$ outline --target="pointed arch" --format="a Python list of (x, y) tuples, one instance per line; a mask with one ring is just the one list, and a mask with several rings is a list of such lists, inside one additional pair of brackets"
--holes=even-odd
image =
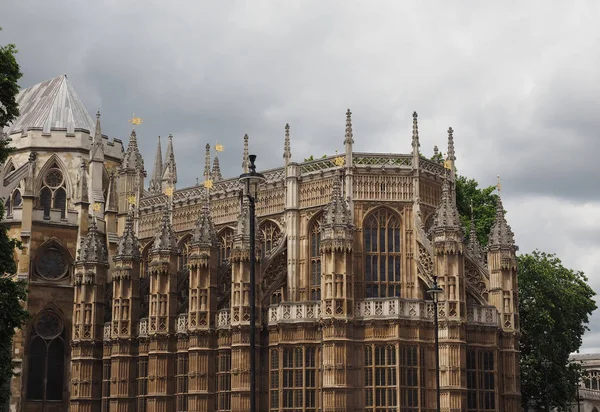
[(322, 270), (320, 246), (321, 244), (321, 229), (324, 222), (324, 211), (319, 209), (309, 220), (307, 228), (308, 232), (307, 235), (309, 240), (308, 245), (308, 254), (310, 265), (309, 263), (308, 268), (309, 301), (319, 301), (321, 298), (321, 284)]
[(399, 297), (401, 289), (402, 246), (401, 241), (402, 223), (400, 215), (389, 207), (381, 206), (373, 209), (366, 214), (363, 221), (363, 245), (365, 298), (385, 297)]
[(190, 250), (190, 243), (192, 239), (192, 233), (188, 233), (181, 236), (178, 242), (178, 247), (180, 251), (180, 254), (178, 258), (178, 270), (180, 271), (186, 269), (188, 261)]
[(28, 400), (41, 401), (64, 401), (65, 396), (68, 359), (69, 326), (63, 312), (53, 304), (49, 304), (34, 316), (28, 327), (28, 340), (26, 350), (27, 365), (25, 369), (27, 374), (26, 381), (26, 396)]
[(217, 254), (218, 260), (218, 266), (229, 260), (230, 255), (233, 248), (233, 240), (235, 232), (233, 228), (228, 225), (217, 232), (217, 236), (219, 243)]
[(150, 251), (153, 245), (153, 240), (150, 240), (148, 243), (141, 248), (142, 264), (141, 273), (141, 277), (143, 278), (148, 277), (149, 265), (150, 262), (149, 257)]
[(71, 198), (74, 191), (72, 182), (69, 175), (68, 170), (69, 170), (61, 158), (54, 152), (47, 160), (44, 164), (39, 170), (34, 180), (34, 193), (38, 193), (41, 189), (44, 184), (44, 179), (45, 175), (53, 166), (61, 171), (63, 175), (65, 180), (65, 184), (67, 199)]
[(276, 249), (279, 244), (283, 239), (283, 233), (282, 229), (278, 223), (274, 220), (270, 219), (263, 219), (259, 224), (259, 236), (261, 243), (261, 253), (263, 258), (270, 255)]
[(13, 161), (12, 157), (8, 159), (7, 160), (2, 170), (2, 177), (3, 181), (14, 171), (16, 170), (16, 167)]
[(33, 260), (33, 274), (39, 279), (53, 281), (60, 280), (71, 276), (74, 259), (72, 255), (66, 247), (56, 237), (48, 240), (38, 247)]

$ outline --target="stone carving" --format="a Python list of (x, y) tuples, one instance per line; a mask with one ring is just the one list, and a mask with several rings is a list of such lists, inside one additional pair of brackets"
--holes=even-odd
[(81, 241), (78, 256), (78, 261), (82, 263), (93, 263), (108, 264), (108, 257), (106, 248), (104, 244), (104, 238), (98, 231), (96, 220), (93, 220), (89, 228), (88, 233)]

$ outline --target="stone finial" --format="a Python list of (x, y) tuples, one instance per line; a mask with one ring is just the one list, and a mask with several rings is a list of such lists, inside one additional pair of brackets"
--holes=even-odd
[(115, 173), (111, 173), (109, 180), (108, 194), (106, 212), (111, 212), (118, 213), (118, 202), (116, 186), (117, 185)]
[(467, 245), (467, 249), (474, 258), (479, 262), (483, 262), (484, 260), (483, 249), (478, 239), (477, 232), (476, 234), (475, 220), (473, 216), (471, 216), (471, 219), (469, 235), (469, 241)]
[(488, 247), (491, 248), (497, 247), (498, 248), (507, 248), (516, 249), (514, 238), (514, 234), (511, 229), (506, 220), (503, 205), (499, 195), (498, 198), (496, 213), (496, 217), (491, 229), (489, 238)]
[(354, 142), (353, 138), (352, 117), (351, 119), (352, 114), (349, 108), (348, 107), (346, 114), (346, 118), (345, 137), (344, 144), (347, 145), (352, 145)]
[(158, 142), (156, 151), (152, 176), (149, 183), (149, 191), (152, 193), (161, 193), (162, 187), (161, 180), (162, 182), (163, 166), (163, 160), (162, 156), (161, 139), (158, 135)]
[(291, 159), (290, 138), (290, 128), (289, 124), (285, 124), (285, 131), (284, 150), (283, 157), (286, 161), (287, 162)]
[(413, 151), (417, 151), (420, 146), (419, 138), (418, 125), (418, 115), (416, 111), (414, 111), (412, 117), (413, 115), (413, 124), (412, 139), (412, 143)]
[(247, 134), (245, 134), (244, 137), (244, 141), (243, 156), (242, 165), (243, 173), (248, 173), (249, 163), (249, 147), (248, 142), (249, 144), (249, 138)]
[(173, 142), (173, 135), (169, 134), (168, 138), (168, 142), (167, 149), (165, 157), (165, 163), (163, 166), (163, 172), (162, 181), (166, 182), (170, 185), (175, 185), (177, 182), (177, 171), (175, 159), (174, 155)]
[(75, 203), (80, 203), (89, 204), (89, 199), (87, 179), (87, 164), (86, 160), (82, 158), (80, 165), (79, 180), (77, 184), (75, 197), (76, 201)]
[(96, 122), (95, 133), (93, 137), (93, 141), (92, 146), (90, 159), (93, 161), (97, 161), (104, 162), (104, 146), (102, 140), (102, 136), (100, 118), (100, 112), (98, 111), (96, 115)]
[(126, 218), (124, 231), (118, 242), (117, 249), (117, 253), (115, 259), (120, 259), (127, 258), (138, 261), (141, 260), (141, 255), (139, 241), (135, 234), (133, 224), (133, 207), (131, 207)]
[(172, 227), (170, 217), (170, 213), (169, 208), (165, 208), (162, 218), (161, 225), (156, 233), (154, 238), (153, 251), (178, 251), (177, 239)]
[(448, 178), (447, 177), (443, 180), (441, 201), (434, 213), (434, 223), (431, 229), (433, 233), (437, 233), (447, 231), (456, 231), (463, 232), (462, 225), (458, 211), (452, 199), (450, 191)]
[(145, 176), (144, 166), (144, 162), (142, 156), (140, 152), (137, 143), (137, 138), (135, 130), (132, 130), (129, 141), (127, 149), (124, 155), (121, 163), (120, 170), (129, 170), (142, 171)]
[(324, 224), (335, 225), (351, 225), (352, 221), (351, 212), (348, 204), (342, 193), (341, 186), (342, 175), (336, 175), (333, 180), (333, 183), (331, 199), (326, 208), (325, 215)]
[(214, 182), (221, 180), (222, 180), (222, 175), (220, 170), (220, 166), (219, 159), (217, 154), (215, 154), (215, 156), (213, 160), (212, 172), (212, 177)]
[(439, 155), (439, 149), (437, 145), (435, 145), (433, 150), (434, 154), (434, 158), (437, 159)]
[(205, 155), (204, 176), (203, 174), (205, 182), (206, 181), (211, 180), (211, 162), (210, 149), (210, 145), (208, 142), (205, 147)]
[(216, 231), (210, 212), (210, 195), (208, 189), (205, 189), (204, 202), (201, 213), (194, 228), (192, 240), (192, 244), (197, 244), (206, 247), (216, 246), (218, 243)]
[(81, 241), (78, 253), (78, 262), (83, 263), (108, 264), (108, 257), (106, 248), (104, 242), (104, 237), (99, 233), (96, 220), (93, 219), (86, 236)]
[(447, 160), (454, 162), (456, 160), (455, 153), (453, 135), (453, 131), (452, 127), (449, 127), (448, 132), (448, 143)]

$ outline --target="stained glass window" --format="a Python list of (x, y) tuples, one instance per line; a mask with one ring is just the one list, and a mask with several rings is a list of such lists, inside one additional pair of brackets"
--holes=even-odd
[(365, 297), (369, 298), (380, 297), (400, 297), (401, 283), (401, 244), (400, 221), (397, 215), (387, 209), (382, 208), (369, 215), (364, 223), (364, 244), (365, 264), (364, 268), (365, 278)]

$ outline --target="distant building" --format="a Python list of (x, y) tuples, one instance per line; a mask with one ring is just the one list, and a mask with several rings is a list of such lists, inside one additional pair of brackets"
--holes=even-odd
[[(210, 192), (202, 185), (178, 189), (173, 137), (168, 138), (165, 158), (159, 142), (149, 183), (134, 129), (127, 146), (102, 134), (99, 115), (93, 120), (64, 75), (20, 92), (21, 117), (5, 130), (17, 148), (0, 173), (11, 235), (23, 241), (23, 249), (15, 252), (19, 278), (28, 280), (30, 292), (26, 306), (34, 318), (14, 340), (14, 363), (19, 376), (12, 380), (11, 411), (247, 411), (249, 407), (249, 227), (247, 203), (240, 201), (238, 178), (222, 178), (218, 155), (198, 147), (199, 156), (205, 153), (204, 180), (212, 182)], [(432, 411), (436, 405), (433, 305), (427, 293), (436, 274), (444, 291), (439, 308), (442, 411), (520, 411), (516, 247), (500, 201), (489, 244), (485, 253), (475, 236), (466, 236), (455, 205), (455, 156), (452, 129), (448, 134), (447, 160), (442, 165), (421, 156), (416, 112), (413, 118), (412, 149), (408, 154), (355, 153), (351, 114), (347, 111), (343, 153), (308, 162), (292, 162), (289, 126), (282, 137), (283, 167), (266, 171), (257, 209), (258, 253), (259, 356), (258, 389), (259, 411)], [(248, 170), (248, 138), (244, 137), (241, 173)]]
[(584, 377), (580, 383), (578, 390), (579, 404), (574, 404), (572, 408), (573, 411), (582, 412), (600, 412), (600, 354), (577, 354), (570, 356), (570, 361), (580, 363), (584, 372)]

